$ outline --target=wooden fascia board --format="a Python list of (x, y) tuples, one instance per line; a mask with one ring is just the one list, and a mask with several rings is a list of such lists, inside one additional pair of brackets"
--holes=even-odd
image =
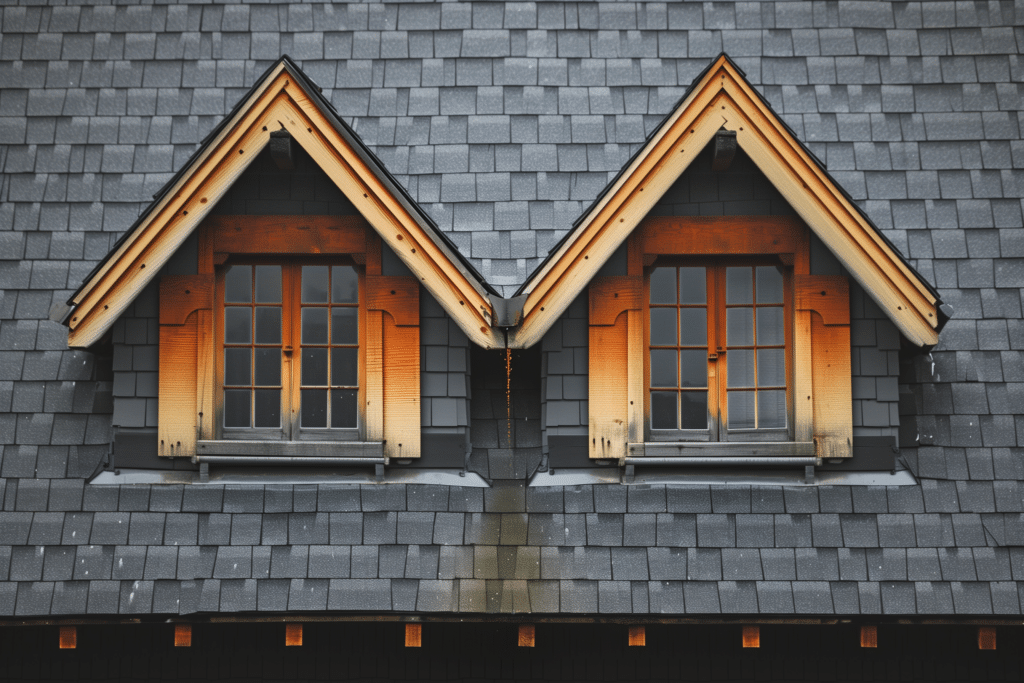
[(745, 92), (741, 81), (732, 81), (714, 104), (727, 116), (726, 128), (736, 131), (738, 143), (797, 212), (911, 342), (918, 346), (934, 345), (938, 342), (936, 301), (923, 284), (864, 220), (857, 210), (799, 146), (773, 116), (756, 105), (761, 104), (752, 93)]
[(504, 347), (500, 333), (490, 326), (490, 302), (477, 283), (472, 282), (454, 263), (454, 259), (433, 240), (315, 106), (290, 74), (277, 72), (240, 112), (237, 118), (211, 144), (206, 154), (199, 158), (151, 212), (148, 220), (113, 256), (80, 293), (70, 317), (69, 346), (87, 347), (99, 339), (186, 239), (269, 140), (269, 131), (284, 125), (314, 158), (334, 161), (324, 169), (387, 242), (474, 341), (488, 348)]
[(648, 151), (637, 158), (599, 205), (595, 207), (577, 237), (565, 244), (544, 270), (537, 274), (526, 290), (527, 294), (522, 325), (509, 335), (509, 347), (526, 348), (536, 343), (586, 286), (598, 271), (704, 148), (725, 120), (708, 105), (715, 95), (713, 90), (702, 88), (695, 90), (672, 118), (647, 145)]
[[(77, 299), (69, 321), (69, 346), (84, 348), (93, 344), (104, 334), (135, 297), (154, 277), (269, 141), (270, 112), (290, 76), (279, 73), (241, 110), (234, 124), (226, 127), (208, 149), (167, 193), (162, 201), (150, 213), (148, 219), (93, 278)], [(268, 130), (262, 130), (265, 122)]]
[[(215, 139), (210, 142), (205, 154), (194, 160), (189, 171), (183, 173), (173, 187), (169, 189), (151, 210), (147, 225), (153, 223), (167, 205), (180, 198), (178, 194), (216, 150), (238, 127), (233, 124), (225, 127)], [(94, 288), (103, 280), (103, 276), (117, 264), (123, 254), (130, 250), (135, 242), (146, 238), (145, 227), (136, 231), (134, 235), (119, 246), (117, 250), (77, 293), (71, 304), (78, 306)], [(252, 93), (247, 102), (236, 114), (236, 121), (245, 118), (247, 113), (258, 106), (259, 101), (272, 89), (281, 71), (286, 67), (282, 63), (275, 72), (265, 80), (261, 88)]]
[[(594, 207), (578, 235), (564, 245), (524, 290), (527, 294), (522, 327), (510, 334), (510, 346), (523, 349), (539, 341), (550, 327), (714, 135), (721, 126), (737, 131), (739, 143), (827, 246), (831, 249), (913, 344), (921, 346), (938, 343), (936, 301), (927, 288), (881, 238), (783, 126), (726, 59), (722, 58), (655, 137), (599, 204)], [(811, 179), (816, 188), (804, 182)]]
[(285, 90), (292, 105), (289, 117), (280, 121), (343, 192), (367, 221), (431, 293), (472, 341), (486, 348), (504, 348), (504, 338), (500, 331), (492, 326), (492, 310), (490, 301), (456, 264), (454, 257), (439, 245), (333, 126), (299, 86), (289, 86)]

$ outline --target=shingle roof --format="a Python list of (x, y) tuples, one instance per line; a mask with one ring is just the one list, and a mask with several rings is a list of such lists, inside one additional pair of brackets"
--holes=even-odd
[[(696, 613), (1019, 614), (1024, 567), (1024, 471), (1017, 413), (1024, 385), (1024, 261), (1021, 20), (1019, 2), (874, 3), (841, 0), (815, 3), (495, 3), (300, 5), (9, 6), (0, 9), (0, 464), (0, 615), (184, 613), (197, 611), (342, 610)], [(902, 369), (900, 406), (917, 415), (901, 458), (921, 483), (905, 487), (575, 486), (527, 489), (520, 483), (487, 489), (405, 486), (96, 486), (83, 483), (104, 461), (110, 441), (113, 381), (109, 360), (66, 348), (66, 330), (47, 319), (51, 306), (66, 299), (266, 69), (285, 52), (323, 89), (323, 97), (462, 254), (498, 291), (511, 295), (669, 112), (695, 76), (723, 49), (880, 230), (956, 310), (934, 351)], [(474, 410), (484, 409), (480, 386), (474, 388)]]

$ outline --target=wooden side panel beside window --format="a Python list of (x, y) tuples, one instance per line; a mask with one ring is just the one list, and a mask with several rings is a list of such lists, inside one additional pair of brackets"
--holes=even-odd
[(811, 337), (813, 404), (813, 435), (817, 445), (817, 455), (822, 458), (852, 458), (852, 380), (849, 314), (849, 291), (847, 278), (840, 276), (801, 275), (796, 277), (796, 290), (797, 310), (811, 310)]
[[(639, 309), (642, 296), (642, 278), (630, 276), (597, 277), (590, 283), (589, 370), (589, 456), (596, 459), (623, 458), (627, 456), (627, 444), (631, 438), (630, 425), (642, 412), (630, 410), (630, 392), (631, 367), (635, 374), (638, 364), (630, 362), (630, 322), (641, 318), (629, 314)], [(641, 426), (634, 424), (634, 431)]]
[[(420, 387), (419, 284), (414, 277), (366, 275), (366, 296), (369, 325), (381, 324), (380, 336), (367, 332), (367, 360), (368, 390), (373, 386), (371, 377), (373, 360), (379, 356), (382, 374), (381, 388), (383, 408), (382, 415), (383, 424), (379, 431), (370, 423), (375, 413), (371, 404), (367, 413), (367, 434), (381, 433), (385, 442), (385, 456), (389, 458), (420, 458), (420, 426), (421, 422)], [(374, 348), (375, 338), (379, 339), (379, 348)], [(373, 392), (368, 391), (368, 398), (371, 402)]]
[(209, 337), (201, 327), (208, 325), (211, 318), (213, 283), (212, 275), (165, 276), (160, 284), (159, 396), (158, 419), (158, 452), (160, 456), (194, 456), (198, 429), (205, 423), (211, 424), (213, 415), (201, 415), (200, 402), (205, 396), (207, 387), (201, 387), (199, 381), (201, 375), (205, 375), (208, 362), (200, 363), (199, 339)]

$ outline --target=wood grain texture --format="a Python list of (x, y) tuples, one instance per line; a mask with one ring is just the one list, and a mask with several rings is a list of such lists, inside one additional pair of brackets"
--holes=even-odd
[(595, 325), (589, 326), (589, 458), (626, 458), (626, 445), (629, 439), (629, 359), (628, 314), (622, 313), (613, 326)]
[(399, 326), (390, 314), (383, 314), (383, 388), (385, 457), (397, 459), (420, 457), (420, 427), (421, 423), (420, 394), (420, 329), (414, 326)]
[(786, 216), (738, 216), (734, 217), (658, 217), (646, 219), (638, 229), (644, 254), (673, 255), (753, 255), (795, 253), (803, 246), (805, 225), (800, 219)]
[(233, 254), (352, 254), (365, 252), (368, 223), (360, 216), (217, 216), (209, 216), (204, 222), (212, 236), (212, 248), (214, 252)]
[(197, 352), (199, 311), (192, 313), (182, 325), (160, 325), (160, 349), (158, 383), (159, 388), (158, 425), (158, 455), (163, 456), (183, 457), (194, 455), (199, 421), (196, 401), (197, 393)]
[(613, 325), (621, 312), (629, 310), (640, 310), (642, 306), (643, 286), (642, 277), (629, 276), (594, 277), (589, 286), (589, 320), (591, 325)]
[(159, 286), (159, 324), (164, 325), (183, 325), (190, 314), (199, 309), (211, 310), (213, 305), (214, 279), (213, 274), (194, 274), (192, 275), (172, 275), (162, 277)]
[(365, 421), (365, 437), (367, 441), (384, 441), (384, 360), (383, 313), (379, 311), (367, 311), (365, 327), (365, 404), (363, 414)]
[(817, 444), (817, 456), (824, 459), (852, 457), (852, 380), (849, 325), (825, 325), (820, 315), (811, 314), (812, 323), (813, 403), (814, 438)]
[(849, 286), (848, 279), (844, 276), (806, 275), (795, 275), (795, 287), (796, 309), (814, 311), (821, 316), (825, 325), (850, 325), (849, 294)]
[(366, 287), (366, 306), (369, 311), (384, 311), (390, 314), (398, 326), (419, 326), (419, 300), (420, 286), (416, 278), (407, 276), (391, 276), (367, 275), (365, 279)]

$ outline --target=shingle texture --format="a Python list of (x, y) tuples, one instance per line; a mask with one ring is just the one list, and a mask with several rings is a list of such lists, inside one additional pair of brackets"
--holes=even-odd
[[(1024, 248), (1023, 35), (1021, 3), (868, 3), (841, 0), (811, 3), (469, 3), (438, 5), (81, 6), (0, 8), (0, 616), (338, 610), (362, 611), (718, 614), (1020, 614), (1019, 588), (1024, 578), (1024, 437), (1019, 405), (1024, 397)], [(674, 105), (694, 77), (724, 49), (785, 122), (956, 312), (930, 355), (901, 354), (896, 329), (856, 290), (852, 306), (855, 424), (858, 436), (899, 436), (901, 464), (918, 478), (917, 486), (762, 487), (709, 485), (525, 487), (552, 436), (586, 436), (586, 300), (572, 305), (536, 348), (514, 354), (512, 386), (506, 387), (505, 357), (471, 347), (433, 301), (422, 301), (421, 341), (425, 426), (471, 433), (470, 468), (495, 482), (490, 489), (393, 485), (97, 486), (83, 483), (105, 459), (113, 430), (153, 429), (156, 403), (155, 292), (143, 291), (96, 353), (67, 349), (65, 329), (48, 319), (255, 80), (280, 54), (289, 53), (373, 152), (491, 284), (510, 296)], [(226, 213), (348, 213), (348, 202), (302, 154), (286, 189), (272, 164), (259, 159), (217, 208)], [(745, 160), (746, 195), (704, 173), (689, 173), (662, 199), (658, 213), (781, 213), (789, 208)]]

